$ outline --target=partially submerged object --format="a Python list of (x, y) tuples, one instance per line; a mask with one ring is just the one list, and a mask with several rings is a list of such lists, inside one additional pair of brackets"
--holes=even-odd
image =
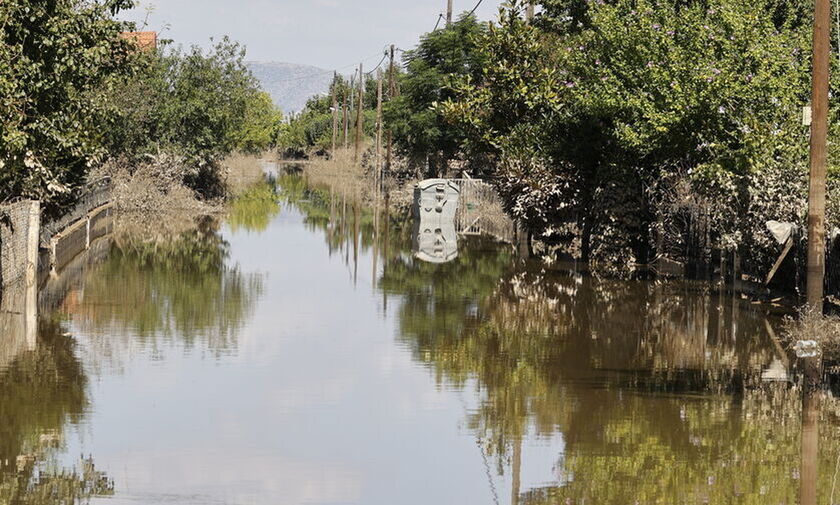
[(429, 179), (421, 182), (416, 185), (414, 193), (414, 212), (415, 216), (414, 241), (414, 251), (417, 258), (423, 261), (431, 263), (445, 263), (453, 260), (458, 257), (457, 234), (455, 227), (455, 218), (458, 207), (460, 191), (456, 183), (445, 179)]
[(793, 348), (797, 357), (800, 358), (811, 358), (819, 356), (821, 353), (818, 343), (814, 340), (799, 340), (794, 346)]

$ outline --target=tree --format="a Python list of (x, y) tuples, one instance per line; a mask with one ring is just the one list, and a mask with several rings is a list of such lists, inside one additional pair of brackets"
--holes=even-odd
[(124, 156), (135, 162), (163, 152), (182, 158), (184, 182), (205, 195), (213, 195), (220, 182), (218, 161), (236, 150), (259, 153), (275, 143), (283, 116), (244, 64), (245, 48), (225, 37), (207, 53), (196, 46), (186, 51), (167, 48), (137, 56), (140, 61), (137, 75), (123, 81), (112, 94), (116, 118), (112, 123), (109, 138), (109, 150), (113, 156)]
[(273, 103), (269, 93), (254, 90), (247, 94), (243, 121), (238, 131), (234, 132), (233, 136), (236, 144), (236, 149), (243, 152), (254, 154), (260, 153), (276, 143), (282, 120), (282, 115)]
[(104, 158), (102, 116), (109, 111), (102, 91), (110, 85), (112, 77), (130, 72), (132, 47), (131, 42), (120, 39), (119, 34), (131, 26), (115, 19), (117, 13), (132, 6), (132, 0), (5, 0), (0, 5), (0, 152), (0, 201), (18, 197), (42, 199), (51, 204), (65, 198), (72, 189), (82, 183), (89, 168)]
[(648, 262), (669, 243), (679, 250), (688, 231), (678, 219), (686, 211), (695, 222), (705, 219), (711, 228), (708, 246), (730, 251), (740, 247), (754, 250), (753, 265), (766, 265), (775, 250), (762, 226), (769, 219), (797, 221), (805, 156), (805, 134), (799, 122), (800, 108), (807, 98), (809, 32), (803, 7), (785, 0), (740, 3), (730, 0), (679, 1), (621, 0), (597, 1), (549, 0), (534, 25), (520, 18), (521, 1), (514, 1), (501, 11), (498, 27), (489, 30), (477, 44), (487, 64), (480, 80), (461, 79), (456, 97), (439, 107), (442, 113), (467, 132), (471, 151), (491, 155), (496, 178), (512, 212), (546, 240), (579, 239), (582, 257), (615, 262)]
[(426, 175), (441, 175), (446, 171), (449, 160), (454, 159), (459, 152), (464, 136), (459, 125), (446, 121), (434, 105), (454, 97), (451, 85), (458, 79), (476, 79), (480, 76), (485, 64), (483, 57), (485, 53), (479, 52), (477, 44), (486, 27), (473, 16), (465, 16), (443, 29), (426, 34), (416, 49), (406, 53), (404, 57), (406, 71), (399, 79), (400, 95), (389, 101), (385, 109), (385, 120), (392, 130), (398, 149), (412, 161), (427, 163)]

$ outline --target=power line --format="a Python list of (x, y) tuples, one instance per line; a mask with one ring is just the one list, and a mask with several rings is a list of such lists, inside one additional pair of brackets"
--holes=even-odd
[(383, 55), (383, 56), (379, 63), (370, 71), (365, 73), (365, 75), (370, 75), (378, 69), (379, 69), (382, 64), (388, 56), (387, 50)]
[(475, 7), (469, 12), (468, 16), (469, 16), (475, 13), (478, 8), (483, 2), (485, 0), (479, 0)]
[(432, 31), (436, 31), (438, 29), (441, 19), (443, 19), (444, 15), (441, 13), (438, 18), (436, 23), (435, 26)]

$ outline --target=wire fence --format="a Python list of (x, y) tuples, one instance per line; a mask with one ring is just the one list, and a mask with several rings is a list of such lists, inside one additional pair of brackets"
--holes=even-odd
[(489, 236), (504, 242), (513, 242), (516, 236), (516, 224), (505, 211), (502, 199), (495, 188), (490, 184), (481, 180), (473, 179), (451, 179), (459, 187), (459, 203), (455, 218), (456, 232), (462, 235), (482, 235)]
[(104, 178), (88, 183), (81, 189), (79, 198), (73, 208), (59, 218), (48, 222), (42, 222), (40, 234), (40, 239), (42, 246), (47, 247), (55, 235), (66, 229), (74, 223), (84, 218), (92, 211), (112, 201), (112, 181), (108, 176)]

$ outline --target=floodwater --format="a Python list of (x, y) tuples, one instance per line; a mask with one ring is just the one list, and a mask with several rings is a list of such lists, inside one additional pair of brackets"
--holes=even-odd
[(255, 504), (767, 504), (824, 503), (840, 501), (835, 479), (840, 448), (838, 409), (831, 397), (803, 404), (789, 359), (775, 339), (781, 319), (709, 283), (598, 278), (555, 265), (519, 259), (511, 248), (479, 240), (461, 240), (457, 260), (439, 265), (420, 262), (411, 253), (412, 225), (356, 205), (344, 194), (308, 187), (299, 176), (283, 176), (236, 203), (227, 219), (207, 219), (164, 235), (118, 228), (113, 242), (95, 247), (89, 258), (52, 282), (42, 295), (38, 339), (0, 335), (0, 504), (92, 503)]

